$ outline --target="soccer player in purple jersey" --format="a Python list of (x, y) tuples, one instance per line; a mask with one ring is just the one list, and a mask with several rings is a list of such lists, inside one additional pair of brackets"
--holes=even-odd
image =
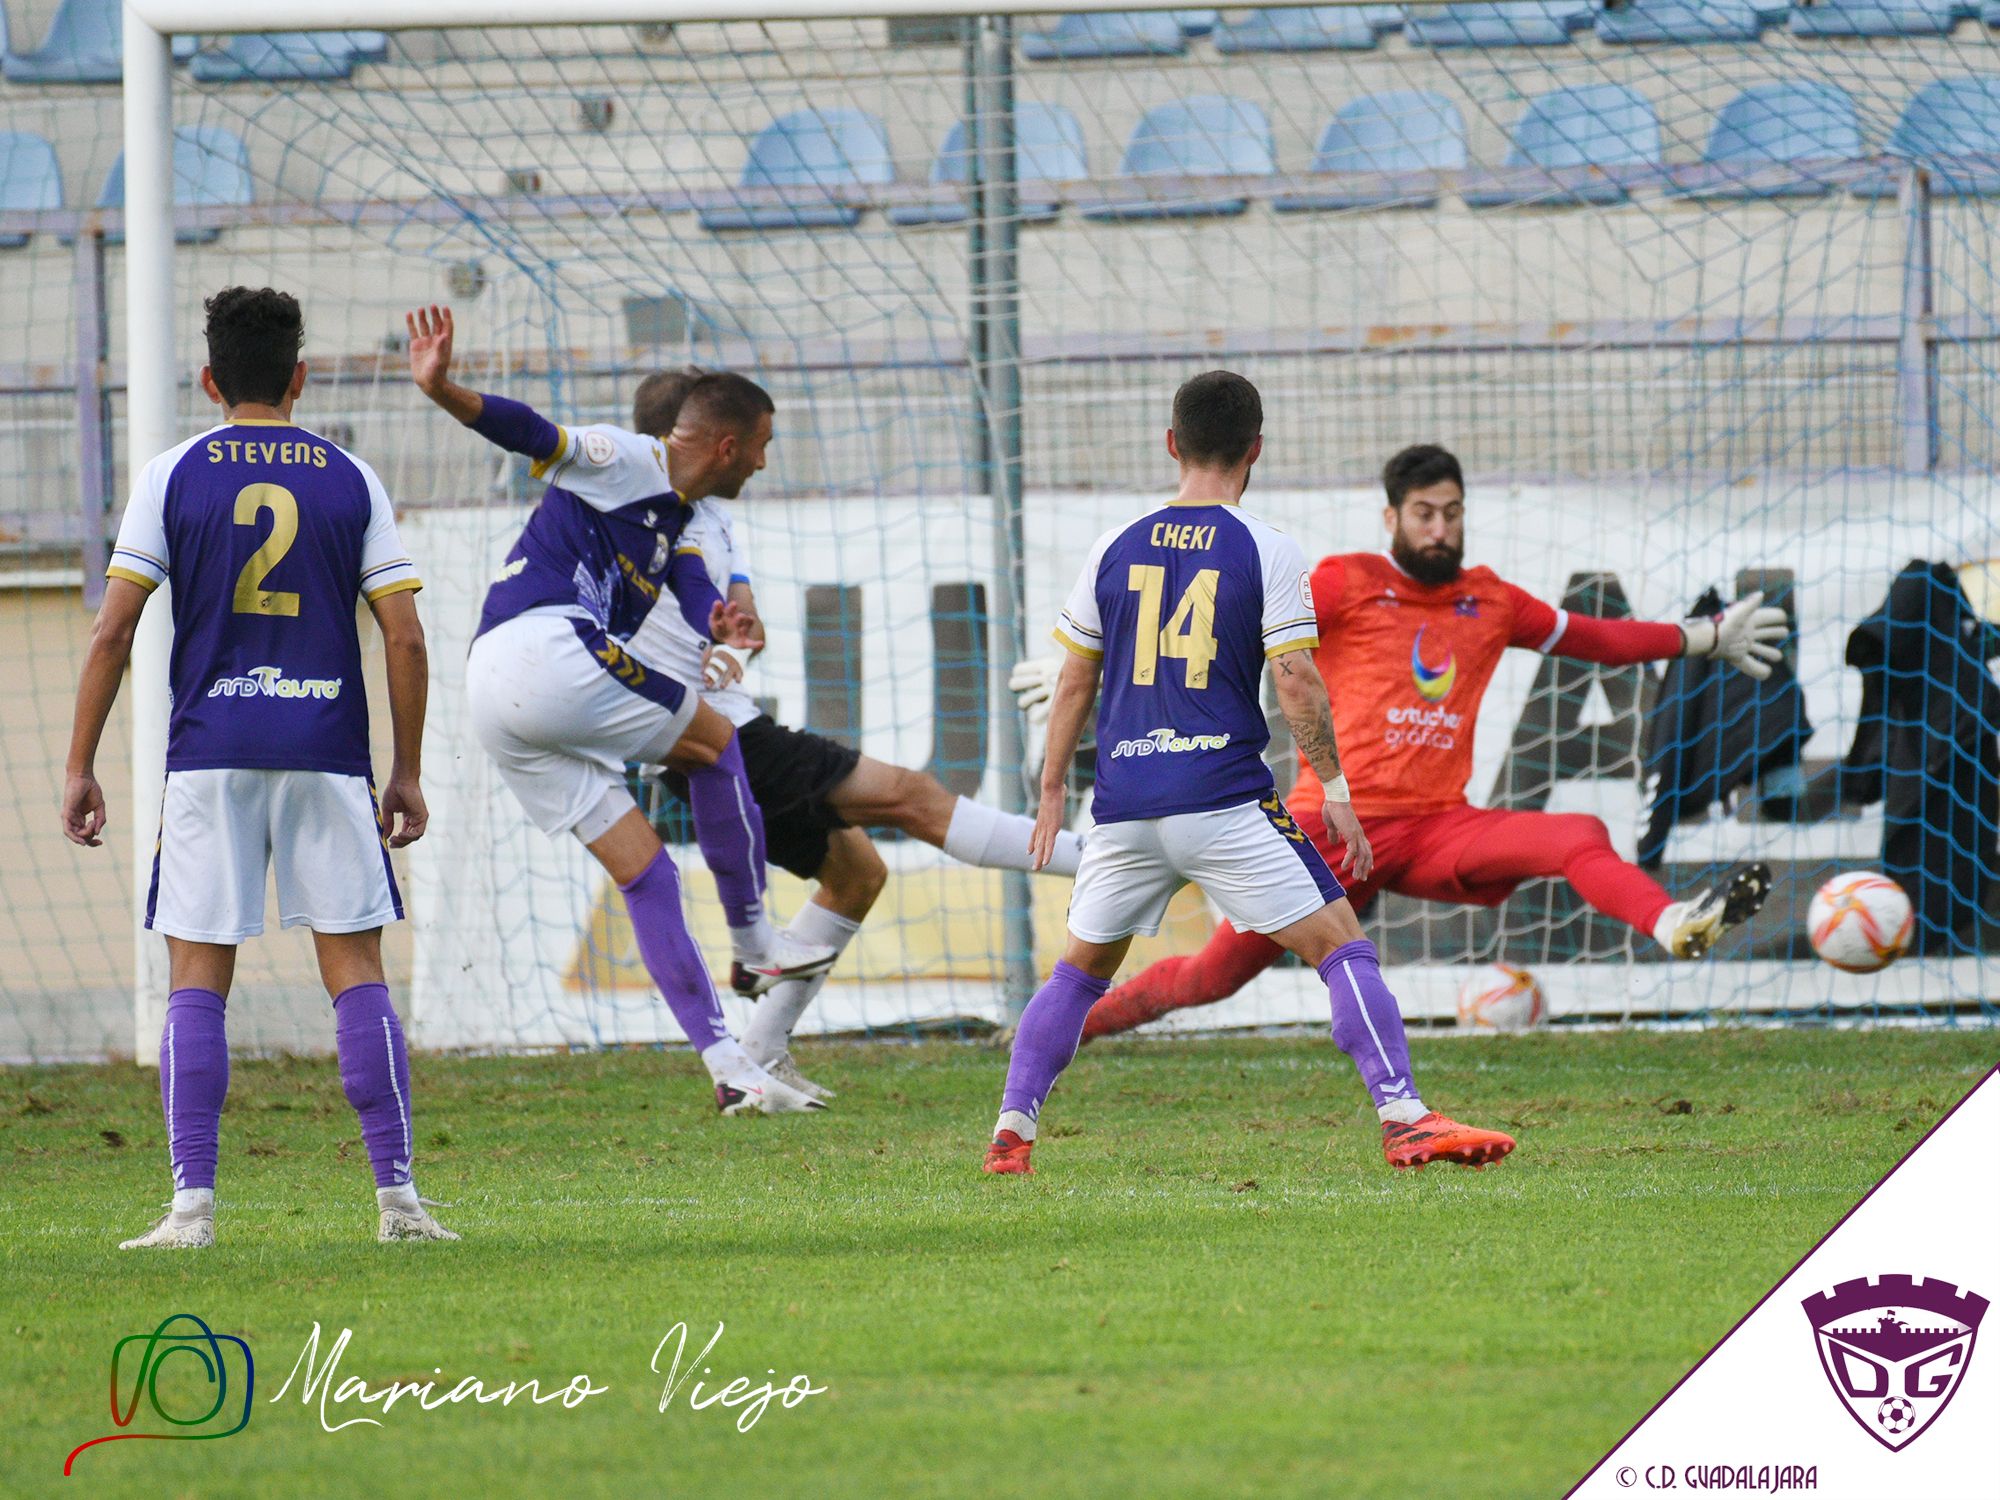
[(689, 771), (697, 835), (721, 898), (737, 963), (751, 976), (750, 992), (826, 972), (838, 952), (775, 928), (765, 912), (765, 833), (733, 725), (700, 700), (698, 686), (672, 677), (632, 654), (626, 644), (656, 605), (679, 610), (711, 639), (748, 643), (755, 623), (719, 595), (699, 557), (678, 546), (693, 503), (710, 494), (732, 499), (763, 465), (775, 407), (764, 390), (739, 375), (710, 374), (689, 390), (669, 441), (607, 425), (567, 428), (548, 421), (521, 402), (470, 390), (450, 379), (454, 327), (449, 309), (434, 306), (408, 314), (412, 381), (440, 408), (496, 445), (529, 457), (549, 485), (489, 588), (466, 670), (474, 731), (533, 822), (550, 836), (575, 835), (623, 892), (643, 963), (710, 1073), (723, 1114), (804, 1112), (824, 1105), (766, 1072), (728, 1032), (715, 987), (683, 918), (678, 868), (625, 786), (625, 765), (670, 760)]
[[(207, 300), (205, 394), (224, 409), (223, 423), (150, 461), (138, 475), (119, 532), (81, 677), (61, 811), (66, 837), (96, 848), (108, 815), (93, 763), (142, 612), (157, 585), (169, 581), (174, 626), (166, 784), (145, 925), (167, 937), (172, 981), (161, 1041), (160, 1077), (175, 1189), (169, 1212), (123, 1249), (212, 1245), (219, 1128), (230, 1072), (223, 1016), (239, 943), (263, 931), (266, 871), (274, 864), (282, 925), (310, 927), (323, 980), (333, 999), (340, 1078), (357, 1115), (376, 1181), (379, 1240), (453, 1240), (412, 1184), (411, 1082), (404, 1037), (381, 964), (381, 926), (405, 915), (386, 851), (421, 837), (428, 817), (418, 778), (429, 669), (414, 593), (422, 585), (400, 542), (388, 496), (369, 466), (291, 419), (306, 378), (300, 305), (284, 292), (232, 287)], [(385, 639), (394, 760), (378, 804), (370, 767), (368, 715), (354, 605), (365, 597)]]
[(1188, 380), (1176, 393), (1166, 450), (1180, 463), (1180, 493), (1165, 506), (1104, 534), (1093, 546), (1054, 633), (1067, 654), (1051, 705), (1040, 809), (1032, 843), (1045, 860), (1062, 825), (1068, 769), (1102, 677), (1093, 834), (1084, 849), (1069, 910), (1067, 952), (1020, 1018), (985, 1172), (1027, 1174), (1039, 1113), (1057, 1077), (1074, 1057), (1087, 1014), (1108, 988), (1136, 933), (1156, 934), (1175, 890), (1197, 882), (1238, 928), (1262, 933), (1315, 967), (1328, 988), (1334, 1041), (1355, 1061), (1383, 1122), (1385, 1155), (1399, 1169), (1444, 1159), (1478, 1167), (1503, 1158), (1515, 1145), (1505, 1134), (1466, 1127), (1426, 1108), (1416, 1090), (1400, 1012), (1339, 881), (1283, 807), (1262, 753), (1269, 739), (1258, 692), (1267, 661), (1295, 741), (1326, 787), (1325, 819), (1356, 878), (1367, 878), (1373, 857), (1340, 773), (1326, 688), (1312, 660), (1318, 636), (1306, 560), (1294, 541), (1241, 510), (1239, 503), (1261, 449), (1262, 404), (1255, 386), (1239, 375), (1217, 370)]

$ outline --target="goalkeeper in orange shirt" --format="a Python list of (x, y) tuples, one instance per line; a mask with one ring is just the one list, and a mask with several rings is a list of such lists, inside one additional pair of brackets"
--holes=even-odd
[[(1474, 808), (1465, 801), (1479, 703), (1505, 650), (1515, 646), (1616, 667), (1686, 655), (1718, 659), (1760, 679), (1768, 676), (1787, 628), (1783, 613), (1752, 593), (1714, 617), (1676, 623), (1600, 619), (1553, 608), (1481, 566), (1463, 567), (1465, 487), (1458, 460), (1443, 448), (1423, 444), (1400, 451), (1384, 466), (1388, 551), (1327, 556), (1310, 575), (1320, 638), (1314, 661), (1326, 683), (1352, 800), (1375, 852), (1374, 870), (1347, 892), (1359, 909), (1380, 889), (1433, 901), (1493, 906), (1530, 878), (1561, 876), (1593, 907), (1652, 937), (1677, 959), (1703, 958), (1726, 931), (1755, 915), (1770, 890), (1772, 872), (1760, 862), (1738, 866), (1717, 886), (1677, 901), (1653, 877), (1616, 854), (1603, 821), (1588, 814)], [(1084, 1038), (1130, 1030), (1175, 1009), (1222, 1001), (1276, 961), (1283, 951), (1267, 938), (1222, 923), (1201, 952), (1158, 961), (1096, 1002)], [(1321, 814), (1325, 789), (1307, 766), (1287, 799), (1291, 815), (1325, 855), (1332, 855)], [(1031, 664), (1015, 681), (1030, 712), (1047, 694)]]

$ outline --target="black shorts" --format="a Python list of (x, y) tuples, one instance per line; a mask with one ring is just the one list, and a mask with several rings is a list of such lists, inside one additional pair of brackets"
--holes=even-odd
[[(851, 826), (828, 805), (827, 796), (854, 771), (861, 753), (817, 733), (789, 728), (761, 715), (738, 727), (737, 735), (751, 788), (764, 815), (768, 861), (804, 879), (815, 879), (829, 851), (829, 832)], [(669, 792), (684, 802), (689, 800), (686, 777), (670, 770), (664, 780)]]

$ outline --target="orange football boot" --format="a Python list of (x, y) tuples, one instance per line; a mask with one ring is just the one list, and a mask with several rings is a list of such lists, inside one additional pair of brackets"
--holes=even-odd
[(988, 1149), (983, 1166), (983, 1172), (997, 1174), (1032, 1175), (1030, 1156), (1033, 1140), (1023, 1140), (1015, 1131), (1003, 1129), (999, 1131)]
[(1433, 1111), (1412, 1124), (1383, 1121), (1383, 1148), (1386, 1161), (1395, 1169), (1421, 1168), (1432, 1161), (1444, 1160), (1479, 1169), (1505, 1158), (1516, 1146), (1513, 1138), (1503, 1133), (1466, 1126)]

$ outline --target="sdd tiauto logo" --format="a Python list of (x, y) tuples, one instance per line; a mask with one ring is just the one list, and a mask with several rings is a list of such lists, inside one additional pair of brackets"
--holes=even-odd
[[(205, 1440), (232, 1436), (248, 1426), (254, 1383), (254, 1363), (247, 1343), (239, 1337), (216, 1333), (197, 1315), (182, 1313), (168, 1316), (150, 1333), (121, 1337), (113, 1348), (110, 1373), (110, 1417), (120, 1430), (138, 1425), (161, 1430), (119, 1431), (85, 1441), (70, 1453), (62, 1470), (67, 1477), (77, 1456), (90, 1447), (126, 1439)], [(173, 1331), (176, 1324), (192, 1325), (192, 1331)]]

